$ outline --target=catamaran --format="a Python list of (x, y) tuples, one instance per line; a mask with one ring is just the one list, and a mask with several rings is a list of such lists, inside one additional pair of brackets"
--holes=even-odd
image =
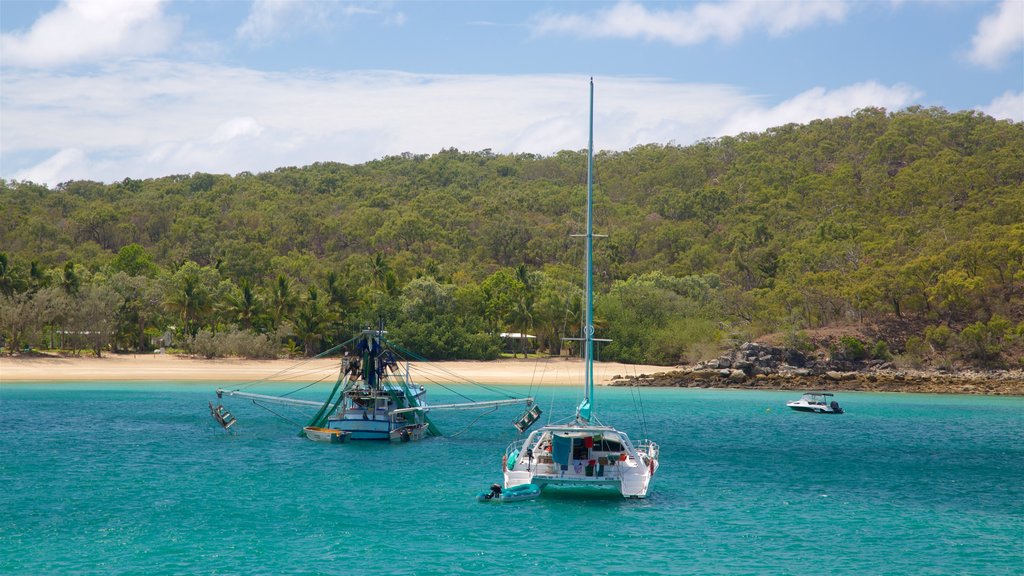
[[(532, 397), (508, 397), (504, 399), (431, 405), (426, 402), (426, 388), (421, 384), (414, 383), (408, 358), (411, 354), (387, 340), (383, 327), (363, 330), (354, 340), (356, 353), (354, 357), (344, 356), (333, 387), (325, 401), (306, 400), (285, 395), (271, 395), (248, 392), (242, 389), (216, 389), (217, 397), (247, 399), (260, 406), (271, 404), (291, 406), (317, 410), (307, 425), (299, 433), (314, 441), (334, 443), (363, 440), (408, 442), (442, 434), (427, 415), (434, 410), (478, 409), (525, 404), (529, 415), (535, 408)], [(236, 422), (233, 416), (227, 426), (211, 403), (215, 418), (225, 429)], [(492, 387), (484, 387), (494, 392), (499, 391)]]
[(625, 432), (600, 423), (594, 411), (594, 390), (593, 251), (593, 108), (594, 86), (591, 78), (587, 180), (586, 232), (583, 236), (586, 245), (585, 302), (585, 318), (581, 340), (585, 364), (583, 401), (577, 406), (575, 416), (563, 423), (545, 425), (530, 433), (525, 439), (514, 441), (507, 446), (502, 462), (505, 489), (533, 483), (543, 489), (547, 485), (616, 488), (626, 498), (643, 498), (647, 496), (651, 481), (659, 466), (659, 446), (654, 442), (645, 439), (634, 446)]

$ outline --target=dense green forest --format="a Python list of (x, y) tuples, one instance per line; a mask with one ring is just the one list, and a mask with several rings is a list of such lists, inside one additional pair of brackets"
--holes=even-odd
[[(168, 344), (197, 353), (272, 356), (283, 352), (312, 354), (349, 338), (360, 326), (385, 321), (393, 339), (431, 358), (492, 358), (501, 350), (501, 332), (529, 332), (542, 352), (558, 353), (579, 329), (582, 276), (582, 232), (587, 152), (567, 150), (551, 156), (448, 150), (431, 155), (403, 154), (355, 166), (328, 162), (232, 176), (200, 173), (112, 183), (69, 181), (52, 188), (28, 182), (0, 181), (0, 333), (9, 352), (35, 348), (144, 351)], [(866, 355), (900, 354), (916, 363), (1018, 365), (1024, 332), (1024, 125), (973, 113), (916, 107), (897, 112), (865, 108), (850, 116), (708, 140), (689, 146), (649, 145), (595, 156), (595, 231), (609, 237), (595, 242), (597, 335), (614, 340), (600, 351), (604, 359), (668, 364), (697, 360), (735, 342), (776, 333), (794, 345), (806, 345), (818, 328), (881, 325), (902, 327), (865, 344)]]

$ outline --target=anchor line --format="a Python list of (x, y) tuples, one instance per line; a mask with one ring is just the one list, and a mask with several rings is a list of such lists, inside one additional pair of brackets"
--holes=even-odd
[(449, 435), (449, 438), (453, 438), (456, 437), (470, 429), (479, 419), (486, 415), (497, 411), (497, 407), (493, 407), (490, 411), (482, 413), (476, 417), (473, 421), (464, 428), (458, 432), (454, 434)]

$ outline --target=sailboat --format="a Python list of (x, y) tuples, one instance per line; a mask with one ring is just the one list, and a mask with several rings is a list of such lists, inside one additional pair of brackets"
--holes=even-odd
[[(334, 443), (365, 440), (408, 442), (442, 434), (427, 415), (433, 410), (479, 409), (521, 404), (526, 404), (528, 414), (534, 399), (530, 397), (429, 405), (426, 400), (427, 389), (422, 385), (414, 383), (408, 358), (411, 354), (387, 340), (385, 330), (381, 327), (366, 330), (345, 344), (355, 343), (356, 355), (343, 357), (334, 386), (324, 401), (305, 400), (284, 395), (271, 395), (248, 392), (241, 389), (216, 389), (217, 396), (251, 400), (257, 405), (277, 404), (317, 410), (300, 434), (314, 441)], [(215, 418), (224, 428), (228, 428), (215, 414)]]
[(506, 449), (502, 462), (505, 489), (532, 483), (542, 489), (548, 485), (603, 488), (616, 488), (626, 498), (646, 498), (651, 481), (659, 466), (659, 446), (650, 440), (644, 440), (634, 445), (625, 432), (600, 423), (594, 409), (594, 389), (593, 252), (593, 113), (594, 83), (590, 80), (589, 142), (588, 151), (586, 232), (583, 236), (586, 245), (585, 300), (585, 321), (581, 340), (585, 366), (583, 399), (576, 408), (575, 416), (564, 423), (544, 425), (530, 433), (525, 439), (513, 441)]

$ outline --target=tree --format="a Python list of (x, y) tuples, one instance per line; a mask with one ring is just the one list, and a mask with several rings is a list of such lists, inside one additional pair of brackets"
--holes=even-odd
[(66, 327), (76, 350), (88, 347), (98, 359), (103, 351), (113, 340), (116, 326), (116, 312), (120, 302), (119, 296), (109, 286), (90, 284), (83, 288), (78, 294), (71, 296), (72, 304)]
[(270, 290), (270, 296), (269, 300), (272, 324), (272, 329), (275, 330), (281, 325), (282, 320), (289, 316), (294, 311), (298, 301), (298, 297), (293, 290), (291, 280), (286, 276), (282, 274), (278, 275)]
[(151, 277), (155, 276), (158, 271), (158, 267), (153, 262), (152, 256), (143, 246), (134, 243), (123, 247), (119, 250), (117, 256), (110, 262), (110, 268), (112, 272), (124, 272), (131, 276), (142, 276)]
[(297, 309), (291, 320), (295, 335), (303, 342), (307, 358), (313, 356), (319, 352), (319, 341), (328, 334), (332, 321), (332, 317), (315, 286), (311, 286), (305, 299)]
[(0, 252), (0, 295), (11, 297), (17, 292), (19, 292), (23, 289), (24, 283), (11, 264), (6, 253)]
[(263, 302), (247, 278), (243, 278), (239, 283), (238, 287), (228, 294), (226, 303), (228, 317), (241, 328), (245, 330), (252, 330), (262, 324), (263, 308)]
[(194, 338), (214, 308), (213, 294), (219, 281), (219, 275), (216, 270), (208, 267), (201, 267), (193, 261), (188, 261), (181, 266), (170, 279), (167, 295), (164, 304), (168, 311), (177, 316), (180, 322), (179, 328), (184, 336)]

